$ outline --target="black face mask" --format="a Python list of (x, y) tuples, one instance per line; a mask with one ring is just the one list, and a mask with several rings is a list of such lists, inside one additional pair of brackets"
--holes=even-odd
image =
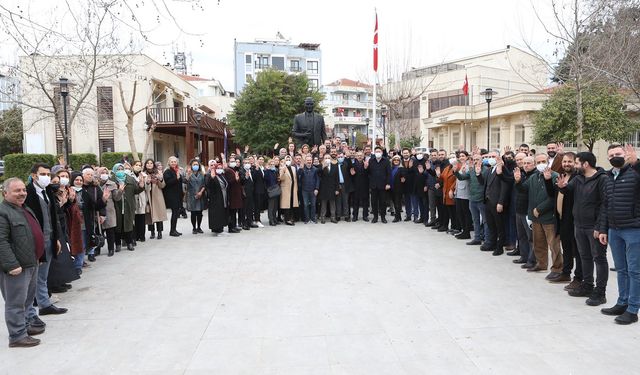
[(554, 151), (548, 151), (547, 154), (550, 158), (554, 158), (555, 157), (557, 153)]
[(60, 184), (51, 184), (47, 187), (50, 192), (55, 192), (59, 190), (60, 188)]
[(506, 159), (508, 160), (505, 160), (505, 165), (506, 165), (508, 169), (514, 169), (516, 165), (516, 164), (515, 160), (510, 159)]
[(611, 165), (615, 168), (621, 168), (624, 166), (625, 162), (625, 161), (624, 157), (616, 156), (617, 157), (613, 157), (609, 160)]

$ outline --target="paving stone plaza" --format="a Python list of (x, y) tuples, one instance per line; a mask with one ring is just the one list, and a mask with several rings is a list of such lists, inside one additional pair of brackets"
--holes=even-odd
[[(636, 356), (639, 340), (637, 325), (619, 326), (597, 309), (584, 305), (584, 298), (569, 297), (560, 286), (543, 281), (545, 274), (525, 273), (506, 256), (494, 257), (449, 236), (412, 223), (383, 224), (349, 223), (268, 227), (215, 238), (208, 234), (191, 235), (188, 220), (180, 220), (183, 237), (148, 240), (133, 252), (124, 250), (111, 258), (102, 255), (67, 294), (60, 294), (58, 306), (70, 308), (68, 314), (42, 317), (48, 325), (40, 346), (28, 350), (0, 347), (1, 374), (315, 374), (597, 374), (632, 373), (640, 364), (640, 358)], [(611, 274), (607, 296), (609, 305), (616, 301), (615, 273)]]

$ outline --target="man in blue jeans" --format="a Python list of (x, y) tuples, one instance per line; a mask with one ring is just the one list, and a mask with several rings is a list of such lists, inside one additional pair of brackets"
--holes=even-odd
[(617, 275), (619, 297), (615, 306), (600, 310), (604, 315), (617, 315), (615, 322), (619, 324), (627, 325), (638, 321), (638, 311), (640, 307), (640, 193), (640, 166), (635, 148), (629, 145), (611, 144), (608, 149), (608, 159), (613, 168), (607, 172), (607, 177), (605, 205), (606, 209), (601, 212), (600, 227), (602, 231), (594, 233), (603, 245), (610, 244)]
[(300, 182), (302, 193), (304, 212), (304, 223), (307, 224), (310, 220), (317, 224), (316, 209), (316, 199), (319, 189), (320, 179), (317, 168), (313, 164), (313, 158), (310, 154), (305, 157), (305, 164), (303, 168), (298, 170), (298, 179)]

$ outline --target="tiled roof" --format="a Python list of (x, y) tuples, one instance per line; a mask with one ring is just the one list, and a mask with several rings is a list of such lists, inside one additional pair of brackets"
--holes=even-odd
[(350, 80), (350, 79), (343, 78), (326, 85), (327, 86), (342, 86), (357, 87), (368, 88), (372, 88), (372, 85), (369, 85), (359, 81)]

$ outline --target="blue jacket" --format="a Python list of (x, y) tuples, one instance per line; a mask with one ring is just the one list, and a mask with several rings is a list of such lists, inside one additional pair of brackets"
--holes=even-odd
[(278, 171), (273, 171), (269, 169), (265, 169), (264, 172), (265, 173), (264, 178), (266, 187), (268, 188), (272, 186), (277, 184), (277, 175)]
[(318, 168), (311, 166), (311, 168), (307, 168), (306, 166), (301, 169), (298, 169), (298, 180), (300, 184), (302, 191), (308, 192), (312, 192), (315, 190), (319, 190), (320, 181), (320, 177), (318, 172)]

